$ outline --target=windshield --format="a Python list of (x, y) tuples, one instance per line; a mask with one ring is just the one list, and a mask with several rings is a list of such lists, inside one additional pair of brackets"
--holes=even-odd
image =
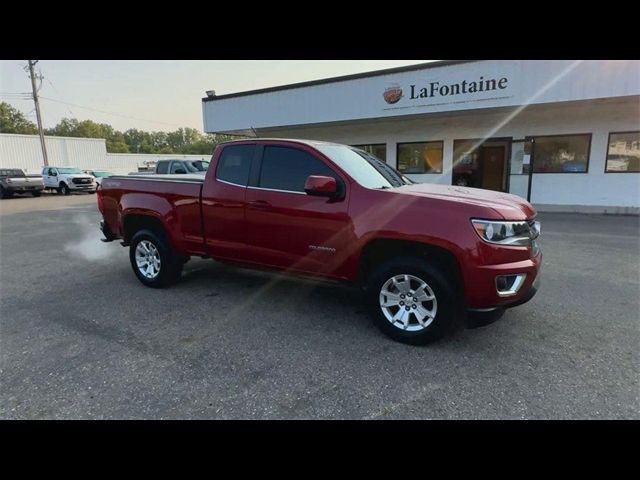
[(112, 176), (113, 175), (111, 172), (103, 171), (94, 171), (93, 174), (94, 177), (100, 177), (100, 178)]
[(62, 168), (58, 167), (57, 169), (58, 173), (63, 174), (83, 174), (84, 172), (78, 168)]
[(26, 176), (24, 172), (22, 170), (16, 169), (0, 169), (0, 176), (5, 176), (22, 177)]
[(208, 161), (185, 161), (185, 165), (186, 165), (190, 172), (204, 172), (208, 169), (209, 163)]
[(362, 150), (341, 145), (316, 145), (317, 149), (326, 155), (362, 186), (369, 188), (391, 188), (413, 183), (411, 180), (398, 172), (392, 167), (368, 153)]

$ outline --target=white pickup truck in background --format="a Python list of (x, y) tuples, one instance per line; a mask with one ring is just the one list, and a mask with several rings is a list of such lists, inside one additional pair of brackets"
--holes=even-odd
[(55, 190), (60, 194), (68, 195), (73, 191), (85, 191), (89, 193), (95, 193), (97, 186), (94, 177), (85, 173), (81, 169), (74, 167), (61, 167), (50, 166), (43, 167), (42, 176), (44, 180), (45, 188)]

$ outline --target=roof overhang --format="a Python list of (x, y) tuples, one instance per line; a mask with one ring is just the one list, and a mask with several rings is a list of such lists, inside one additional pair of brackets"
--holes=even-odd
[(538, 104), (640, 95), (640, 61), (496, 61), (458, 61), (430, 63), (264, 89), (203, 99), (204, 130), (211, 133), (252, 134), (254, 130), (282, 128), (296, 126), (398, 118), (419, 115), (532, 105)]

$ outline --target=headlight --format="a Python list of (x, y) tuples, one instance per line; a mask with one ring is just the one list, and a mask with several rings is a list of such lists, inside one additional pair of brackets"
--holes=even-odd
[(520, 221), (516, 222), (508, 221), (499, 221), (477, 220), (473, 219), (472, 223), (477, 233), (484, 241), (496, 244), (516, 246), (531, 246), (534, 235), (530, 226), (526, 221)]

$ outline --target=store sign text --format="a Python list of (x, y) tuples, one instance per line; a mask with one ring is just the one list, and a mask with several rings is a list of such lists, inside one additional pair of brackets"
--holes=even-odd
[(482, 92), (487, 92), (507, 89), (508, 78), (504, 77), (497, 79), (485, 79), (483, 77), (476, 81), (463, 81), (458, 83), (448, 84), (442, 84), (436, 81), (430, 83), (426, 86), (419, 88), (415, 85), (410, 85), (410, 99), (430, 98), (438, 96), (448, 96), (464, 94), (470, 94)]

